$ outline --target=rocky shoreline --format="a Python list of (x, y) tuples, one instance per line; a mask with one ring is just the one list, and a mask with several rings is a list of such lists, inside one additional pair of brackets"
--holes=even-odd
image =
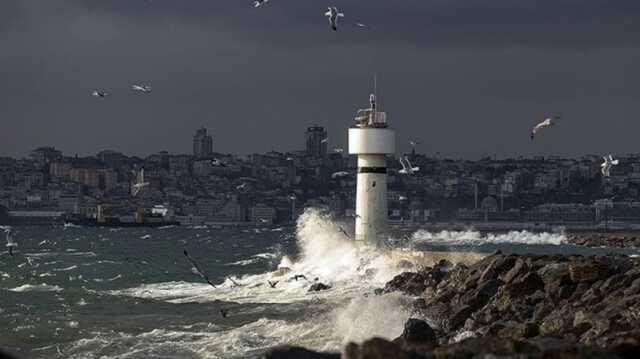
[(354, 359), (377, 358), (492, 358), (496, 356), (513, 358), (640, 358), (640, 260), (623, 256), (586, 257), (575, 255), (519, 255), (496, 252), (471, 265), (455, 264), (443, 260), (431, 267), (400, 274), (375, 293), (381, 295), (391, 292), (401, 292), (414, 297), (412, 318), (406, 323), (404, 334), (392, 341), (374, 338), (359, 345), (351, 343), (346, 346), (341, 354), (316, 353), (298, 348), (279, 348), (266, 355), (267, 358), (333, 358)]
[(633, 247), (640, 248), (640, 233), (636, 232), (605, 233), (591, 232), (584, 232), (582, 233), (567, 233), (566, 236), (569, 243), (591, 247), (605, 247), (628, 248)]

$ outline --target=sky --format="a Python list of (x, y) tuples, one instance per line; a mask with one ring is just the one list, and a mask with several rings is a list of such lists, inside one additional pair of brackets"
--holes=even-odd
[[(397, 135), (397, 153), (410, 151), (409, 140), (419, 141), (418, 152), (455, 158), (508, 157), (543, 155), (623, 154), (640, 152), (640, 1), (630, 0), (274, 0), (257, 9), (250, 0), (1, 0), (0, 5), (0, 156), (22, 157), (37, 146), (52, 145), (69, 155), (93, 155), (103, 149), (114, 149), (132, 155), (144, 156), (164, 150), (174, 153), (190, 153), (195, 129), (204, 125), (213, 135), (215, 152), (242, 154), (303, 149), (305, 128), (314, 123), (328, 128), (330, 147), (347, 147), (347, 131), (358, 108), (366, 107), (376, 73), (379, 101)], [(562, 116), (558, 124), (531, 141), (528, 134), (533, 125), (548, 115)], [(323, 15), (328, 5), (336, 5), (345, 15), (334, 33)], [(154, 91), (149, 94), (134, 93), (129, 86), (135, 83), (149, 84)], [(111, 94), (106, 98), (93, 98), (90, 92), (99, 88)], [(368, 28), (357, 28), (356, 23), (368, 24)]]

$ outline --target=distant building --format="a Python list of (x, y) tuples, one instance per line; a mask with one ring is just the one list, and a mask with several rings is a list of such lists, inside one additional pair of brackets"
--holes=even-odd
[(50, 162), (59, 161), (62, 159), (62, 152), (57, 150), (53, 147), (39, 147), (30, 152), (30, 158), (41, 166), (46, 164)]
[(212, 136), (208, 135), (206, 128), (202, 127), (196, 131), (196, 133), (193, 139), (193, 155), (198, 158), (206, 157), (210, 157), (213, 152), (213, 143)]
[(314, 125), (307, 128), (306, 133), (306, 154), (311, 157), (318, 158), (325, 158), (327, 154), (327, 150), (328, 140), (327, 131), (321, 126)]
[(274, 208), (266, 206), (263, 204), (258, 204), (251, 208), (251, 221), (257, 224), (264, 224), (268, 225), (272, 224), (275, 218), (276, 212)]

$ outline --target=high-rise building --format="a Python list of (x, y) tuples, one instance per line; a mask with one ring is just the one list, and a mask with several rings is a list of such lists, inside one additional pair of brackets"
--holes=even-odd
[(196, 133), (193, 139), (193, 155), (198, 158), (207, 157), (211, 156), (213, 152), (213, 147), (212, 149), (213, 143), (212, 136), (208, 135), (206, 128), (202, 127), (196, 131)]
[(316, 158), (322, 158), (326, 157), (327, 153), (327, 147), (328, 141), (327, 132), (322, 126), (313, 125), (308, 127), (306, 131), (306, 152), (308, 156)]

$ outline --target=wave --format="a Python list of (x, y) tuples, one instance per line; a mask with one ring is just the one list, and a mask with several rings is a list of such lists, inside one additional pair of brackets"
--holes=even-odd
[(544, 232), (542, 233), (533, 233), (526, 231), (513, 231), (503, 234), (494, 234), (490, 233), (485, 235), (477, 231), (449, 231), (431, 232), (424, 230), (418, 230), (411, 236), (411, 242), (416, 244), (444, 245), (449, 246), (453, 245), (476, 246), (487, 244), (515, 244), (538, 245), (560, 245), (568, 243), (565, 234)]
[(59, 272), (64, 271), (68, 271), (73, 270), (78, 268), (77, 265), (73, 265), (65, 268), (54, 269), (54, 271)]
[(55, 285), (49, 285), (44, 283), (42, 284), (37, 284), (35, 285), (27, 284), (17, 287), (8, 290), (18, 292), (59, 292), (64, 291), (62, 287)]

